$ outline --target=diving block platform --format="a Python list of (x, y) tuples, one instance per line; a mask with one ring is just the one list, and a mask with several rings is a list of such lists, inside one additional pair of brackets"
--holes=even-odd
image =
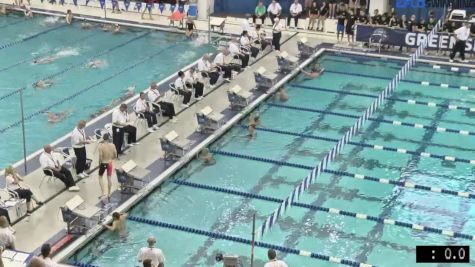
[(216, 31), (216, 27), (222, 33), (224, 33), (224, 28), (226, 19), (224, 18), (216, 17), (212, 17), (210, 20), (210, 26), (212, 31)]
[(262, 90), (266, 90), (272, 87), (278, 82), (277, 77), (278, 79), (278, 75), (274, 73), (267, 73), (267, 71), (264, 67), (260, 67), (254, 73), (256, 88)]
[(224, 118), (224, 115), (220, 114), (214, 112), (212, 108), (208, 106), (196, 113), (196, 115), (198, 123), (198, 127), (197, 131), (200, 132), (213, 132), (217, 130), (221, 125), (220, 121)]
[(298, 58), (288, 54), (288, 53), (284, 51), (277, 55), (277, 60), (279, 69), (278, 70), (279, 72), (284, 73), (289, 73), (298, 67), (299, 60)]
[(241, 109), (247, 106), (250, 102), (252, 95), (253, 94), (249, 92), (242, 89), (239, 85), (235, 85), (235, 86), (228, 90), (228, 99), (231, 105), (232, 110), (233, 109)]
[(190, 144), (190, 140), (184, 140), (179, 138), (179, 136), (175, 131), (171, 131), (163, 137), (160, 140), (161, 147), (164, 152), (165, 153), (164, 158), (165, 161), (170, 160), (174, 161), (180, 159), (185, 153)]
[(297, 41), (298, 51), (299, 49), (299, 55), (300, 59), (304, 59), (309, 57), (315, 53), (316, 52), (316, 48), (308, 44), (308, 40), (304, 37)]

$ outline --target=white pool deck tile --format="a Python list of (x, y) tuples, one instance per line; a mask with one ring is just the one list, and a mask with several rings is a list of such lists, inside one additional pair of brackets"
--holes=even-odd
[[(60, 192), (62, 192), (34, 212), (31, 216), (20, 221), (13, 226), (16, 231), (16, 245), (19, 250), (32, 252), (67, 226), (62, 221), (59, 207), (78, 193), (88, 204), (95, 205), (99, 202), (100, 189), (98, 183), (97, 172), (92, 173), (89, 177), (79, 182), (80, 192), (74, 193), (64, 191), (64, 186), (60, 181), (50, 182), (44, 182), (40, 189), (39, 185), (43, 175), (41, 170), (35, 170), (25, 177), (25, 182), (40, 199), (48, 199)], [(274, 51), (257, 62), (250, 68), (239, 74), (235, 80), (216, 89), (199, 102), (195, 104), (177, 116), (178, 122), (174, 123), (168, 122), (156, 132), (149, 135), (140, 141), (140, 145), (127, 150), (126, 155), (122, 156), (119, 161), (115, 162), (115, 166), (119, 166), (132, 158), (140, 167), (146, 167), (163, 155), (159, 143), (159, 138), (172, 130), (176, 131), (181, 137), (187, 137), (195, 131), (197, 125), (195, 113), (206, 106), (212, 107), (214, 111), (218, 113), (228, 107), (227, 90), (238, 83), (245, 90), (249, 90), (254, 87), (253, 71), (263, 65), (270, 73), (278, 69)], [(283, 49), (291, 54), (297, 55), (296, 36), (283, 45)], [(97, 167), (97, 157), (95, 153), (96, 145), (92, 144), (87, 146), (88, 157), (94, 160), (92, 165)], [(113, 183), (113, 190), (118, 189), (115, 174), (112, 179)], [(139, 125), (139, 136), (144, 135), (144, 128)], [(309, 39), (316, 44), (321, 39)], [(291, 34), (285, 34), (283, 40), (288, 39)]]

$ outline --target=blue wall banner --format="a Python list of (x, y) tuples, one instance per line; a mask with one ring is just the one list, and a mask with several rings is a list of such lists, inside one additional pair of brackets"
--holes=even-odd
[[(396, 46), (400, 46), (416, 48), (427, 38), (428, 34), (419, 32), (412, 32), (402, 29), (394, 29), (386, 27), (378, 27), (363, 25), (357, 25), (356, 30), (356, 40), (360, 42), (369, 42), (369, 38), (381, 39), (381, 43)], [(433, 37), (429, 40), (427, 49), (432, 50), (452, 50), (456, 40), (455, 36), (451, 36), (446, 33), (433, 34)], [(469, 38), (466, 45), (466, 53), (475, 53), (475, 38)]]

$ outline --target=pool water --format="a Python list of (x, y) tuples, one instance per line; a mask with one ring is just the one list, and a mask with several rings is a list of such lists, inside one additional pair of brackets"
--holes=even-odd
[[(209, 46), (190, 41), (181, 34), (123, 28), (120, 35), (102, 31), (99, 25), (89, 30), (82, 29), (80, 23), (67, 27), (62, 19), (38, 16), (29, 20), (19, 16), (10, 15), (0, 17), (0, 80), (0, 134), (3, 140), (9, 140), (0, 144), (0, 169), (21, 159), (23, 154), (21, 131), (20, 98), (18, 93), (1, 100), (2, 96), (24, 86), (24, 109), (26, 120), (26, 146), (28, 154), (41, 148), (43, 144), (51, 142), (71, 131), (80, 119), (89, 119), (126, 93), (129, 86), (135, 86), (135, 94), (147, 87), (152, 80), (159, 81), (199, 58), (203, 53), (212, 51)], [(47, 119), (47, 111), (59, 113), (66, 112), (70, 114), (65, 120), (55, 124), (49, 123)], [(34, 89), (33, 85), (36, 81), (50, 79), (54, 81), (54, 85), (42, 90)], [(105, 65), (95, 70), (85, 66), (93, 59), (101, 60)], [(48, 64), (33, 64), (34, 60), (54, 56), (55, 62)], [(4, 44), (14, 44), (4, 48)], [(121, 102), (115, 102), (114, 106)]]
[[(258, 130), (255, 140), (246, 138), (247, 128), (237, 125), (211, 146), (217, 164), (205, 167), (199, 160), (194, 160), (132, 209), (129, 214), (138, 217), (251, 239), (252, 215), (256, 214), (258, 227), (278, 205), (272, 202), (177, 184), (176, 179), (202, 185), (208, 185), (282, 199), (309, 173), (306, 169), (229, 156), (223, 152), (230, 152), (314, 167), (333, 146), (333, 142)], [(311, 81), (298, 76), (286, 86), (290, 99), (284, 104), (272, 97), (253, 112), (261, 116), (262, 128), (339, 139), (356, 119), (334, 114), (343, 113), (360, 116), (374, 98), (352, 95), (347, 93), (377, 94), (383, 90), (389, 79), (395, 75), (402, 63), (347, 55), (324, 54), (317, 61), (327, 71), (319, 78)], [(390, 225), (297, 207), (292, 207), (264, 237), (263, 242), (381, 266), (416, 266), (416, 245), (472, 245), (472, 241)], [(311, 205), (337, 209), (471, 234), (475, 232), (473, 200), (439, 193), (406, 188), (324, 173), (298, 201)], [(157, 246), (163, 250), (167, 258), (167, 266), (223, 266), (213, 259), (217, 252), (242, 255), (243, 266), (249, 266), (250, 246), (137, 222), (127, 221), (129, 234), (125, 242), (112, 233), (103, 233), (75, 254), (69, 260), (103, 266), (137, 266), (136, 255), (149, 235), (157, 236)], [(329, 169), (459, 191), (474, 192), (473, 167), (465, 163), (456, 163), (348, 144), (341, 155), (330, 165)], [(379, 120), (368, 122), (352, 141), (469, 159), (474, 158), (475, 144), (469, 136), (390, 124)], [(428, 80), (457, 85), (468, 85), (472, 77), (467, 74), (446, 73), (420, 63), (398, 87), (393, 97), (475, 107), (472, 92), (421, 86), (420, 81)], [(388, 101), (373, 118), (401, 121), (471, 131), (475, 126), (471, 114), (456, 110)], [(278, 253), (289, 265), (302, 267), (331, 266), (335, 264), (296, 255)], [(263, 267), (266, 257), (266, 249), (256, 248), (255, 266)], [(280, 105), (320, 110), (321, 113), (284, 108)], [(306, 89), (301, 86), (337, 90), (333, 92)]]

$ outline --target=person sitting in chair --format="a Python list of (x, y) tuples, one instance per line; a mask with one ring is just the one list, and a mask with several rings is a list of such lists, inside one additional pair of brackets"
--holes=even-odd
[(175, 88), (178, 92), (179, 94), (183, 96), (183, 100), (182, 105), (184, 107), (189, 107), (188, 103), (189, 103), (192, 94), (191, 89), (190, 91), (192, 85), (191, 84), (187, 84), (185, 80), (185, 75), (183, 71), (178, 71), (178, 76), (174, 83)]
[(24, 199), (26, 200), (27, 210), (27, 215), (31, 214), (32, 210), (32, 206), (31, 199), (35, 201), (38, 206), (41, 206), (43, 203), (36, 198), (33, 193), (30, 189), (20, 184), (21, 181), (23, 181), (22, 177), (20, 176), (12, 166), (8, 166), (5, 170), (5, 176), (7, 184), (7, 189), (10, 191), (15, 193), (20, 199)]
[(141, 91), (139, 98), (136, 102), (135, 107), (135, 112), (137, 112), (137, 116), (143, 117), (143, 118), (147, 120), (148, 129), (146, 130), (151, 133), (158, 129), (157, 122), (157, 117), (155, 113), (153, 113), (148, 103), (145, 98), (145, 93)]
[(39, 160), (42, 168), (47, 176), (49, 173), (47, 174), (47, 170), (50, 170), (53, 176), (57, 178), (63, 182), (68, 190), (72, 192), (76, 192), (79, 191), (79, 187), (77, 187), (75, 182), (71, 173), (68, 169), (61, 165), (59, 161), (52, 152), (52, 147), (48, 144), (43, 146), (44, 152), (40, 156)]

